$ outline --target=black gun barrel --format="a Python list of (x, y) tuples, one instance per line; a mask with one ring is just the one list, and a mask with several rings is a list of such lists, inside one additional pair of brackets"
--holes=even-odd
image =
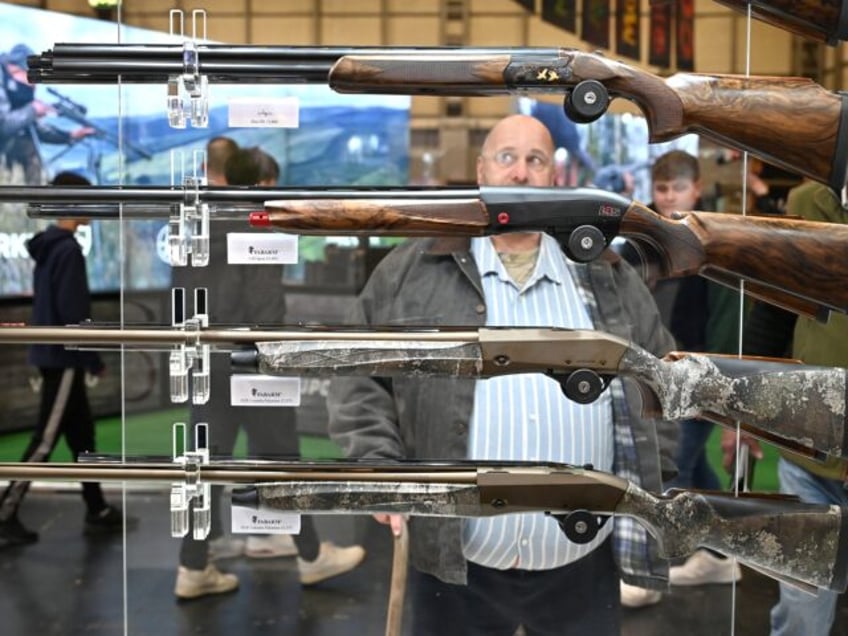
[[(469, 58), (498, 55), (510, 55), (522, 49), (505, 47), (371, 47), (251, 46), (202, 44), (197, 46), (198, 71), (207, 76), (210, 82), (229, 83), (313, 83), (326, 84), (329, 71), (338, 59), (346, 55), (411, 54), (433, 52)], [(118, 78), (127, 83), (159, 83), (184, 72), (183, 44), (122, 44), (56, 43), (53, 48), (28, 59), (30, 81), (37, 83), (115, 83)], [(556, 56), (559, 50), (555, 48), (533, 49), (540, 55)]]

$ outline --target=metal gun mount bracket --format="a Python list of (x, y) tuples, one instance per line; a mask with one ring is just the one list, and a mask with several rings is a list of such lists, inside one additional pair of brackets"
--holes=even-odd
[(202, 329), (208, 326), (207, 288), (198, 288), (194, 289), (194, 315), (190, 318), (185, 318), (185, 289), (175, 287), (172, 291), (172, 326), (185, 329), (187, 342), (173, 345), (169, 357), (170, 397), (173, 402), (180, 404), (189, 400), (189, 376), (191, 372), (191, 396), (193, 404), (206, 404), (210, 396), (210, 345), (199, 342), (199, 337)]
[[(208, 128), (209, 97), (208, 78), (199, 72), (200, 64), (198, 46), (198, 18), (201, 22), (202, 34), (201, 39), (206, 41), (206, 10), (195, 8), (192, 12), (192, 38), (184, 40), (182, 58), (183, 70), (181, 74), (168, 76), (167, 85), (167, 108), (169, 125), (174, 128), (186, 128), (188, 121), (196, 128)], [(169, 14), (171, 35), (185, 36), (184, 13), (181, 9), (172, 9)]]
[[(179, 180), (183, 189), (183, 201), (171, 204), (168, 227), (168, 257), (171, 267), (186, 266), (190, 262), (193, 267), (204, 267), (209, 264), (210, 254), (210, 211), (209, 204), (202, 201), (200, 188), (206, 185), (206, 176), (197, 174), (197, 167), (201, 162), (206, 165), (205, 151), (195, 151), (192, 155), (193, 174), (185, 175), (182, 169)], [(172, 184), (175, 180), (174, 160), (172, 152)]]
[[(189, 510), (192, 510), (192, 535), (195, 540), (204, 540), (211, 530), (211, 486), (209, 482), (202, 481), (200, 467), (209, 464), (208, 435), (208, 426), (205, 422), (196, 424), (194, 429), (195, 439), (194, 450), (188, 451), (186, 424), (179, 421), (172, 426), (172, 451), (174, 463), (184, 466), (185, 472), (185, 480), (172, 483), (170, 498), (171, 536), (177, 538), (187, 536), (189, 528)], [(180, 453), (180, 441), (182, 449)]]

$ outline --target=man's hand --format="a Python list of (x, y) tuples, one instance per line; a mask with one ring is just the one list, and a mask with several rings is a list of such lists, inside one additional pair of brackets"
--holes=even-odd
[[(725, 428), (721, 433), (722, 464), (727, 473), (732, 475), (735, 473), (736, 455), (736, 431)], [(740, 433), (739, 445), (748, 445), (751, 456), (759, 460), (763, 458), (763, 453), (760, 444), (756, 439), (745, 433)]]
[(39, 100), (33, 100), (31, 104), (36, 117), (40, 118), (55, 112), (54, 108), (48, 104)]
[(77, 140), (89, 136), (96, 134), (96, 132), (93, 128), (87, 127), (80, 127), (70, 132), (70, 136), (72, 140)]
[(403, 532), (405, 521), (404, 515), (380, 513), (372, 516), (379, 523), (389, 525), (391, 529), (393, 536), (399, 537)]

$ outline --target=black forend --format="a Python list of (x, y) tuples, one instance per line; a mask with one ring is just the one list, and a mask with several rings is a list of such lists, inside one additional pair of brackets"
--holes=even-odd
[(630, 200), (605, 190), (585, 188), (480, 187), (480, 196), (488, 211), (490, 221), (489, 228), (492, 234), (521, 231), (548, 233), (561, 240), (578, 227), (590, 225), (600, 230), (608, 242), (617, 235), (622, 217), (631, 204)]

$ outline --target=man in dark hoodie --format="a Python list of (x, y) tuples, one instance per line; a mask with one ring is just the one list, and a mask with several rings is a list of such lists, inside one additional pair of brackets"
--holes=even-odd
[[(93, 451), (95, 447), (94, 423), (89, 406), (85, 382), (86, 372), (101, 374), (104, 368), (97, 353), (69, 350), (61, 345), (32, 345), (29, 354), (29, 362), (38, 367), (42, 378), (40, 411), (37, 424), (21, 462), (43, 462), (48, 460), (62, 433), (75, 459), (84, 451)], [(28, 243), (28, 250), (36, 262), (34, 273), (33, 325), (60, 325), (75, 324), (90, 318), (90, 297), (84, 256), (74, 234), (78, 227), (87, 223), (86, 219), (63, 219), (33, 237)], [(38, 541), (38, 534), (24, 526), (18, 519), (18, 511), (31, 482), (13, 480), (0, 497), (0, 548)], [(85, 520), (85, 533), (117, 532), (122, 528), (123, 516), (119, 510), (105, 502), (99, 483), (82, 483), (82, 493), (87, 509)], [(91, 185), (87, 180), (73, 173), (61, 173), (53, 180), (52, 185)]]

